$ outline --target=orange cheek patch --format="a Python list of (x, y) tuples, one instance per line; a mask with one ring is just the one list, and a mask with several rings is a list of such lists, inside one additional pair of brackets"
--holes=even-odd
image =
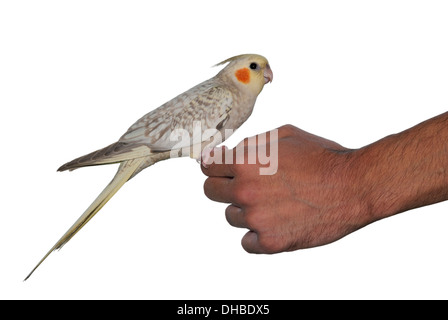
[(250, 81), (250, 72), (248, 68), (244, 68), (237, 70), (235, 73), (235, 75), (238, 80), (239, 81), (245, 84), (248, 84)]

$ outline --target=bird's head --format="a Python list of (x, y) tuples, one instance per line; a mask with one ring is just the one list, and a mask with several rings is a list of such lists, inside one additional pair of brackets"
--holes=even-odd
[(265, 84), (273, 80), (273, 74), (267, 59), (261, 55), (253, 54), (243, 54), (225, 60), (217, 64), (216, 66), (229, 63), (218, 75), (227, 79), (230, 79), (238, 88), (244, 92), (249, 92), (252, 94), (258, 95), (262, 90)]

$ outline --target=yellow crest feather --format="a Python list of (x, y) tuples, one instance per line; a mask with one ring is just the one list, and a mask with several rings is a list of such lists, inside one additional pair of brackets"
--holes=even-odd
[(238, 60), (245, 57), (255, 56), (257, 57), (261, 57), (260, 55), (254, 54), (242, 54), (240, 55), (234, 56), (216, 64), (213, 67), (219, 66), (233, 61)]

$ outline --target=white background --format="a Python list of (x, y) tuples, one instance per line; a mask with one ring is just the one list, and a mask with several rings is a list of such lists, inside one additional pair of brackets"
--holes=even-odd
[(224, 216), (225, 205), (210, 201), (203, 194), (204, 177), (195, 161), (188, 159), (166, 161), (149, 168), (125, 185), (94, 219), (59, 252), (54, 252), (27, 282), (21, 281), (47, 251), (79, 216), (115, 174), (116, 165), (82, 169), (69, 173), (57, 173), (56, 169), (65, 162), (114, 142), (140, 116), (218, 72), (212, 65), (231, 56), (243, 53), (259, 53), (269, 58), (275, 79), (260, 95), (253, 115), (226, 144), (231, 147), (244, 138), (289, 123), (352, 148), (361, 147), (448, 110), (448, 4), (444, 1), (168, 1), (1, 1), (0, 6), (0, 127), (1, 133), (0, 298), (45, 299), (382, 299), (447, 298), (448, 202), (411, 211), (374, 223), (335, 243), (317, 248), (273, 255), (251, 255), (241, 249), (240, 240), (246, 231), (228, 226)]

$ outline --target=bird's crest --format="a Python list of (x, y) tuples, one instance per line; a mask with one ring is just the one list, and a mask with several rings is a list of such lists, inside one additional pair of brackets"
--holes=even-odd
[(214, 65), (213, 67), (215, 67), (231, 62), (239, 59), (245, 57), (251, 56), (253, 54), (240, 54), (242, 55), (238, 55), (227, 59)]

